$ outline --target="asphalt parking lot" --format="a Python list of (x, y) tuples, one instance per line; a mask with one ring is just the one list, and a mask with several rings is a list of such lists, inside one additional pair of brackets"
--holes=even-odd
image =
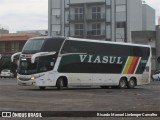
[[(150, 85), (139, 86), (134, 89), (123, 89), (111, 88), (107, 89), (95, 88), (77, 88), (67, 89), (60, 91), (56, 90), (56, 88), (50, 88), (46, 90), (42, 91), (35, 87), (17, 86), (16, 81), (15, 79), (0, 79), (0, 111), (160, 111), (160, 82), (158, 81), (152, 81)], [(157, 118), (143, 118), (146, 120), (159, 119)], [(123, 119), (125, 118), (119, 118), (122, 120), (128, 120), (129, 118)], [(134, 118), (130, 118), (130, 120), (135, 120)], [(91, 118), (85, 118), (89, 120)], [(62, 118), (60, 119), (64, 119), (66, 118)], [(106, 118), (102, 118), (100, 119), (104, 119)], [(107, 119), (111, 119), (113, 118), (109, 118)]]

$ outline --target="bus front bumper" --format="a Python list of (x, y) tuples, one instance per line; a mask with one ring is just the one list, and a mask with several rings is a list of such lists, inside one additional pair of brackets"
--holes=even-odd
[(36, 86), (36, 81), (35, 80), (23, 81), (18, 79), (17, 81), (18, 85), (23, 86)]

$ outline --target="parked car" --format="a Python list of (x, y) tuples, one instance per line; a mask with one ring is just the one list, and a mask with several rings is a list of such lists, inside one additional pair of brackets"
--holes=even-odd
[(153, 80), (157, 80), (160, 81), (160, 70), (156, 71), (152, 76)]
[(5, 69), (1, 71), (0, 77), (9, 78), (13, 78), (14, 76), (14, 74), (10, 71), (12, 70)]

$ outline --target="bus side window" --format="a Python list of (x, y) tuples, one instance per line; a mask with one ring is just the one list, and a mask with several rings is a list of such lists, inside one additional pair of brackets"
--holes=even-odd
[(61, 49), (61, 54), (64, 54), (69, 53), (69, 46), (70, 46), (68, 42), (69, 41), (66, 41), (63, 46), (62, 51)]
[(70, 48), (70, 53), (77, 53), (77, 48), (73, 47)]

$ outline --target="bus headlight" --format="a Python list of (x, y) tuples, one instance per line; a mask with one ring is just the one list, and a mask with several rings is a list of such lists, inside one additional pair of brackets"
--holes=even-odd
[(19, 79), (19, 75), (17, 75), (17, 79)]
[(33, 74), (31, 77), (31, 80), (35, 80), (35, 76)]

